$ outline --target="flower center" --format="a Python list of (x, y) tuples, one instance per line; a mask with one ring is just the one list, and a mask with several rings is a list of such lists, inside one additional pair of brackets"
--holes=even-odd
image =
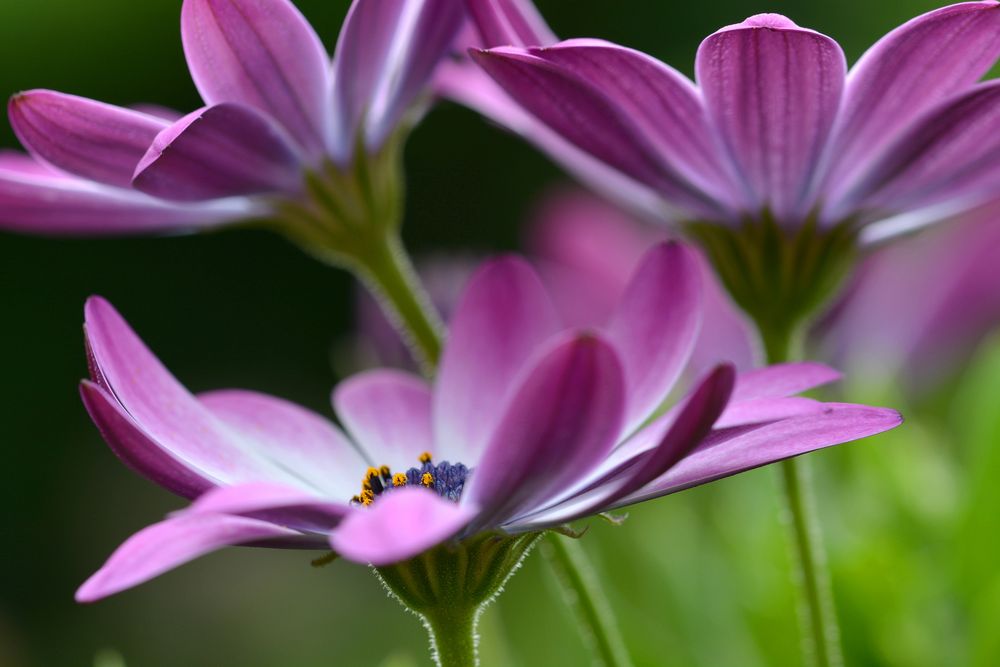
[(460, 463), (453, 464), (446, 461), (435, 464), (430, 453), (425, 452), (419, 456), (420, 467), (412, 467), (404, 472), (393, 473), (386, 464), (378, 468), (368, 468), (361, 482), (361, 493), (351, 498), (351, 503), (366, 506), (372, 505), (379, 496), (389, 493), (398, 488), (409, 486), (418, 486), (426, 488), (449, 500), (456, 502), (460, 499), (466, 479), (470, 471), (466, 466)]

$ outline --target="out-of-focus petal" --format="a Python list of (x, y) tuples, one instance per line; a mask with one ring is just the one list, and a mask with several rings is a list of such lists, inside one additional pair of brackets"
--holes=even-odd
[(815, 362), (792, 362), (773, 365), (741, 373), (737, 379), (732, 398), (733, 403), (759, 399), (791, 396), (819, 386), (840, 380), (842, 376), (839, 372), (825, 365)]
[(107, 185), (128, 187), (137, 164), (156, 135), (167, 126), (167, 121), (141, 112), (110, 105), (88, 99), (47, 90), (35, 90), (15, 95), (10, 101), (8, 111), (12, 127), (20, 140), (34, 156), (62, 170)]
[(340, 522), (351, 509), (347, 501), (336, 503), (303, 491), (298, 488), (268, 483), (248, 483), (234, 486), (218, 487), (197, 498), (196, 502), (176, 515), (197, 514), (221, 514), (238, 515), (262, 520), (297, 529), (326, 533)]
[(737, 402), (730, 402), (713, 425), (713, 429), (719, 429), (758, 424), (777, 421), (783, 419), (822, 412), (824, 404), (815, 400), (799, 397), (778, 397), (774, 398), (763, 398)]
[(822, 448), (863, 438), (892, 429), (903, 422), (899, 413), (891, 409), (845, 404), (827, 403), (823, 413), (784, 420), (767, 425), (721, 430), (711, 436), (691, 454), (650, 485), (616, 504), (621, 506), (668, 494)]
[(576, 335), (556, 345), (528, 372), (503, 409), (503, 417), (494, 431), (481, 461), (477, 463), (464, 491), (469, 500), (483, 509), (476, 521), (477, 527), (500, 525), (541, 504), (584, 476), (605, 458), (622, 431), (625, 402), (623, 369), (616, 353), (609, 344), (592, 335)]
[(217, 226), (225, 223), (259, 217), (266, 210), (264, 206), (241, 198), (209, 202), (195, 205), (165, 202), (134, 191), (101, 185), (52, 171), (39, 163), (33, 168), (22, 160), (7, 157), (0, 164), (0, 228), (29, 234), (90, 236), (124, 234), (180, 233)]
[(500, 46), (545, 46), (555, 43), (557, 39), (531, 0), (465, 0), (466, 7), (482, 41), (482, 45), (488, 48)]
[(516, 378), (540, 344), (559, 330), (553, 307), (536, 273), (523, 259), (505, 257), (486, 263), (471, 279), (452, 319), (435, 389), (434, 418), (436, 448), (435, 457), (474, 467), (487, 444)]
[(325, 149), (329, 121), (327, 99), (329, 88), (329, 71), (327, 55), (320, 40), (305, 18), (288, 0), (185, 0), (182, 8), (181, 25), (184, 50), (193, 79), (206, 104), (239, 103), (261, 110), (279, 121), (311, 157), (319, 157)]
[(170, 200), (195, 201), (262, 193), (295, 192), (301, 187), (301, 164), (296, 152), (284, 138), (284, 134), (273, 121), (251, 108), (235, 104), (219, 104), (193, 112), (159, 133), (136, 167), (133, 182), (135, 188), (148, 194)]
[(190, 466), (150, 439), (125, 411), (117, 400), (105, 389), (92, 382), (83, 381), (80, 388), (81, 397), (87, 410), (102, 436), (114, 453), (132, 470), (172, 492), (185, 498), (195, 498), (214, 486), (218, 482), (197, 468)]
[(681, 204), (702, 214), (719, 215), (717, 203), (691, 184), (661, 159), (655, 145), (624, 109), (617, 106), (603, 90), (564, 67), (560, 67), (531, 51), (510, 47), (502, 47), (483, 51), (473, 51), (472, 56), (502, 87), (519, 104), (571, 143), (632, 178), (676, 200)]
[(948, 100), (926, 114), (892, 144), (846, 196), (841, 206), (859, 206), (877, 211), (896, 212), (953, 200), (968, 200), (975, 205), (995, 196), (1000, 185), (1000, 88), (1000, 81), (993, 80), (976, 86), (964, 93)]
[(422, 488), (404, 487), (383, 495), (370, 507), (354, 509), (330, 535), (330, 544), (337, 553), (351, 561), (378, 566), (390, 565), (417, 555), (458, 534), (476, 514), (475, 507), (466, 502), (456, 503), (442, 498), (433, 492)]
[(434, 451), (434, 440), (432, 426), (432, 396), (430, 386), (419, 377), (397, 370), (373, 370), (353, 376), (339, 384), (333, 393), (333, 404), (341, 422), (372, 464), (376, 466), (389, 465), (394, 471), (418, 465), (419, 454)]
[(607, 333), (623, 364), (627, 389), (626, 432), (631, 432), (648, 418), (666, 399), (689, 359), (700, 328), (702, 299), (700, 270), (693, 252), (678, 242), (670, 242), (655, 247), (646, 253), (624, 293), (607, 329)]
[(790, 220), (802, 215), (809, 205), (804, 199), (838, 110), (847, 65), (842, 51), (836, 41), (816, 32), (800, 28), (787, 18), (774, 14), (763, 14), (749, 18), (741, 24), (727, 27), (708, 37), (699, 48), (696, 61), (697, 77), (710, 117), (718, 129), (726, 147), (757, 199), (756, 208), (769, 207), (779, 220)]
[(248, 518), (213, 514), (196, 514), (171, 518), (143, 529), (124, 542), (101, 568), (80, 587), (76, 594), (77, 602), (89, 603), (143, 583), (190, 561), (226, 546), (245, 544), (271, 539), (295, 537), (297, 533), (273, 524)]
[(700, 93), (690, 80), (672, 68), (646, 54), (608, 42), (592, 39), (575, 39), (562, 42), (550, 48), (533, 49), (531, 53), (570, 71), (596, 87), (632, 120), (637, 123), (655, 146), (662, 159), (685, 178), (707, 192), (715, 199), (731, 207), (745, 200), (745, 194), (736, 190), (729, 164), (719, 159), (718, 147), (712, 135)]
[(844, 93), (844, 101), (830, 153), (832, 164), (828, 184), (836, 192), (923, 112), (942, 100), (976, 83), (990, 69), (1000, 56), (1000, 4), (993, 0), (982, 2), (966, 2), (943, 7), (914, 18), (893, 30), (873, 45), (851, 69)]
[[(147, 348), (109, 303), (95, 297), (87, 301), (85, 331), (100, 381), (152, 443), (200, 475), (223, 484), (266, 481), (302, 487), (332, 498), (350, 498), (357, 485), (348, 481), (350, 470), (363, 470), (365, 463), (332, 424), (322, 425), (322, 418), (281, 400), (247, 392), (210, 393), (206, 401), (197, 400), (169, 372)], [(290, 433), (301, 440), (284, 440)]]

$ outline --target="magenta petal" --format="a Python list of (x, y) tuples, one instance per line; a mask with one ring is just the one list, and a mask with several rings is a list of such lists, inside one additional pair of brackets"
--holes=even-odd
[(281, 129), (269, 119), (251, 108), (234, 104), (219, 104), (193, 112), (159, 133), (135, 169), (134, 187), (148, 194), (170, 200), (193, 201), (270, 192), (296, 192), (301, 186), (301, 165), (295, 151), (287, 142)]
[(607, 333), (623, 363), (627, 389), (626, 432), (631, 432), (648, 418), (664, 401), (687, 363), (695, 343), (701, 321), (702, 310), (701, 272), (694, 252), (676, 241), (659, 245), (647, 252), (633, 276), (607, 329)]
[(566, 41), (549, 48), (532, 50), (533, 54), (568, 70), (595, 86), (642, 128), (644, 136), (649, 137), (663, 159), (685, 178), (711, 193), (712, 197), (730, 205), (745, 196), (736, 190), (729, 174), (724, 171), (699, 92), (689, 79), (665, 64), (643, 53), (600, 40), (576, 39)]
[(96, 184), (62, 174), (47, 174), (41, 164), (33, 172), (21, 164), (16, 170), (10, 168), (12, 161), (8, 159), (5, 165), (0, 163), (0, 228), (24, 233), (90, 236), (118, 234), (146, 234), (166, 232), (186, 232), (262, 215), (265, 208), (243, 199), (230, 200), (193, 205), (164, 202), (133, 191)]
[(330, 502), (313, 494), (307, 493), (298, 488), (268, 483), (250, 483), (233, 486), (218, 487), (199, 497), (193, 504), (177, 515), (198, 514), (225, 514), (246, 516), (301, 530), (307, 530), (325, 534), (340, 522), (351, 509), (346, 501), (340, 503)]
[(287, 0), (184, 0), (182, 11), (182, 41), (193, 79), (206, 104), (239, 103), (262, 111), (279, 121), (310, 155), (317, 158), (325, 148), (327, 132), (327, 97), (329, 86), (327, 55), (317, 35), (301, 13)]
[(661, 159), (652, 142), (626, 112), (615, 104), (604, 91), (565, 68), (560, 67), (533, 53), (518, 48), (504, 47), (483, 51), (473, 51), (472, 56), (501, 86), (513, 99), (572, 144), (636, 180), (679, 199), (694, 210), (712, 212), (714, 204), (705, 198), (704, 194), (676, 174)]
[(21, 141), (35, 156), (58, 168), (85, 178), (105, 184), (125, 187), (129, 186), (134, 169), (153, 139), (168, 124), (163, 120), (147, 114), (71, 95), (45, 90), (35, 90), (16, 95), (11, 99), (8, 109), (11, 125)]
[(333, 403), (341, 422), (372, 464), (379, 467), (386, 464), (395, 471), (419, 465), (419, 455), (424, 452), (433, 452), (434, 440), (431, 423), (432, 394), (429, 385), (419, 377), (396, 370), (373, 370), (352, 377), (339, 384), (333, 393)]
[(778, 398), (763, 398), (745, 401), (735, 402), (730, 401), (726, 408), (716, 421), (712, 428), (718, 429), (759, 424), (821, 412), (824, 408), (824, 404), (815, 400), (799, 397), (780, 397)]
[(824, 35), (797, 27), (789, 20), (777, 15), (762, 15), (719, 31), (705, 39), (698, 51), (696, 62), (697, 80), (703, 92), (709, 115), (717, 127), (728, 150), (757, 198), (756, 207), (769, 207), (780, 221), (802, 214), (809, 204), (804, 199), (837, 112), (844, 81), (846, 66), (844, 55), (838, 44)]
[(148, 437), (108, 391), (92, 382), (84, 381), (80, 387), (81, 397), (87, 410), (102, 436), (114, 453), (132, 470), (172, 492), (186, 498), (195, 498), (213, 487), (217, 482), (198, 469), (188, 465)]
[(503, 417), (494, 431), (481, 461), (477, 463), (464, 491), (468, 499), (483, 509), (476, 523), (478, 528), (500, 525), (536, 507), (583, 477), (604, 460), (621, 434), (625, 403), (625, 391), (622, 367), (615, 352), (608, 343), (591, 335), (576, 335), (554, 346), (526, 375), (503, 409)]
[(856, 202), (876, 210), (900, 211), (954, 200), (967, 199), (975, 205), (996, 196), (1000, 175), (1000, 81), (993, 80), (974, 87), (968, 91), (940, 105), (919, 120), (892, 144), (846, 197), (846, 206)]
[(82, 585), (76, 594), (76, 601), (83, 603), (89, 603), (143, 583), (183, 564), (226, 546), (245, 544), (269, 539), (294, 537), (298, 533), (269, 523), (248, 518), (211, 514), (196, 514), (171, 518), (143, 529), (124, 542), (101, 568)]
[(830, 186), (836, 190), (900, 133), (920, 114), (942, 100), (976, 83), (993, 65), (1000, 56), (1000, 4), (992, 0), (984, 2), (966, 2), (937, 9), (915, 18), (893, 30), (871, 47), (851, 69), (844, 95), (844, 102), (831, 152), (833, 162)]
[(781, 421), (763, 426), (719, 431), (655, 482), (618, 504), (625, 505), (678, 491), (751, 469), (822, 448), (863, 438), (892, 429), (902, 423), (899, 413), (891, 409), (845, 404), (828, 403), (821, 414), (813, 414)]
[(466, 0), (465, 4), (485, 47), (509, 46), (545, 46), (555, 43), (557, 39), (531, 0)]
[(842, 376), (838, 371), (817, 362), (793, 362), (773, 365), (741, 373), (737, 379), (732, 398), (733, 403), (759, 399), (785, 397), (800, 393), (816, 387), (840, 380)]
[(559, 330), (553, 307), (536, 273), (524, 260), (514, 257), (505, 257), (484, 264), (470, 280), (452, 318), (435, 388), (434, 417), (437, 450), (432, 453), (438, 458), (474, 466), (485, 447), (516, 377), (542, 343)]
[(330, 535), (330, 544), (337, 553), (350, 560), (379, 567), (408, 559), (454, 536), (466, 526), (475, 514), (475, 509), (466, 503), (456, 503), (442, 498), (435, 493), (422, 488), (404, 487), (383, 495), (371, 507), (354, 509)]

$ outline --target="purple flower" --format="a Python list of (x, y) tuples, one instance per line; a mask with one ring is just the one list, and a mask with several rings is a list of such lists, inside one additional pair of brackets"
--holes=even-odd
[[(703, 40), (696, 57), (696, 82), (646, 54), (601, 40), (575, 39), (556, 43), (542, 23), (517, 21), (526, 3), (468, 1), (485, 45), (497, 48), (473, 51), (474, 59), (502, 86), (505, 96), (461, 68), (449, 68), (439, 88), (526, 135), (578, 174), (612, 192), (624, 180), (629, 189), (617, 193), (630, 199), (638, 189), (662, 217), (732, 225), (771, 216), (782, 229), (793, 229), (815, 219), (823, 229), (847, 222), (854, 228), (880, 221), (865, 237), (875, 239), (948, 216), (996, 198), (1000, 182), (1000, 81), (979, 82), (1000, 56), (1000, 3), (994, 0), (956, 4), (917, 17), (884, 36), (848, 72), (842, 50), (834, 40), (775, 14), (761, 14), (722, 29)], [(609, 171), (618, 176), (615, 183), (605, 181)]]
[(793, 395), (837, 378), (836, 372), (812, 362), (774, 366), (738, 376), (728, 363), (710, 370), (677, 404), (663, 406), (697, 339), (701, 310), (699, 265), (689, 249), (675, 243), (656, 246), (644, 257), (606, 326), (583, 332), (562, 327), (538, 276), (524, 261), (508, 257), (489, 262), (473, 276), (454, 314), (440, 370), (433, 384), (402, 371), (376, 370), (354, 376), (336, 387), (332, 401), (344, 431), (323, 417), (279, 399), (247, 391), (226, 390), (193, 396), (172, 377), (109, 304), (95, 297), (86, 306), (86, 332), (92, 378), (80, 386), (87, 409), (115, 453), (134, 470), (181, 496), (195, 499), (188, 508), (130, 537), (76, 595), (80, 601), (92, 601), (138, 584), (194, 558), (229, 544), (268, 544), (317, 548), (331, 545), (345, 559), (382, 566), (405, 560), (445, 541), (464, 540), (489, 531), (520, 535), (660, 496), (803, 453), (891, 429), (902, 421), (894, 410), (814, 401)]
[(241, 220), (289, 216), (283, 202), (303, 202), (311, 180), (325, 181), (357, 166), (356, 150), (375, 155), (387, 147), (413, 111), (439, 59), (447, 52), (465, 17), (461, 5), (450, 0), (355, 0), (344, 23), (332, 64), (314, 29), (288, 0), (184, 0), (181, 20), (182, 40), (191, 74), (206, 106), (188, 115), (123, 108), (53, 91), (37, 90), (13, 96), (9, 108), (11, 124), (31, 156), (0, 154), (0, 226), (24, 232), (87, 234), (188, 230)]

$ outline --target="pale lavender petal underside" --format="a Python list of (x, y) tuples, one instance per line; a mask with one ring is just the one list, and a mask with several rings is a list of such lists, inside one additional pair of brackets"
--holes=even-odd
[(531, 0), (466, 0), (465, 5), (485, 47), (508, 46), (545, 46), (555, 43), (557, 39)]
[(371, 507), (355, 508), (330, 535), (330, 544), (340, 556), (356, 562), (383, 567), (412, 557), (458, 534), (476, 514), (475, 507), (466, 502), (456, 503), (442, 498), (432, 491), (423, 488), (405, 487), (383, 495)]
[(11, 99), (8, 110), (12, 127), (20, 140), (34, 156), (64, 171), (107, 185), (128, 187), (137, 164), (156, 135), (167, 126), (167, 122), (154, 116), (76, 96), (45, 90), (35, 90), (16, 95)]
[(837, 371), (823, 364), (815, 362), (792, 362), (777, 364), (741, 373), (737, 379), (732, 398), (733, 402), (749, 401), (759, 399), (785, 397), (800, 393), (810, 389), (840, 380), (842, 375)]
[(554, 309), (538, 276), (524, 259), (505, 257), (486, 263), (471, 279), (452, 318), (436, 384), (434, 402), (434, 421), (437, 450), (433, 452), (436, 457), (474, 467), (485, 448), (516, 377), (542, 343), (559, 329)]
[(252, 108), (235, 104), (219, 104), (198, 110), (186, 116), (158, 134), (136, 167), (133, 182), (135, 188), (148, 194), (170, 200), (191, 201), (266, 193), (295, 193), (301, 188), (303, 168), (295, 149), (289, 144), (282, 129), (268, 118)]
[(803, 215), (809, 206), (805, 198), (840, 103), (846, 68), (845, 58), (838, 44), (822, 34), (799, 28), (787, 18), (772, 14), (754, 16), (741, 24), (725, 28), (706, 38), (699, 48), (696, 60), (697, 80), (703, 92), (708, 113), (720, 133), (725, 146), (756, 198), (752, 214), (767, 206), (781, 220), (792, 220)]
[(124, 542), (100, 569), (84, 583), (76, 593), (76, 601), (84, 603), (93, 602), (145, 582), (181, 565), (226, 546), (251, 543), (264, 540), (294, 537), (297, 533), (273, 524), (248, 518), (213, 514), (195, 514), (171, 518), (143, 529)]
[(196, 502), (176, 515), (199, 514), (223, 514), (236, 515), (268, 521), (291, 528), (325, 534), (339, 523), (351, 509), (347, 501), (333, 502), (297, 488), (269, 483), (249, 483), (215, 488), (197, 498)]
[(318, 158), (324, 153), (329, 123), (328, 103), (329, 77), (328, 57), (317, 34), (289, 0), (184, 0), (181, 18), (183, 47), (194, 82), (207, 105), (231, 102), (253, 107), (271, 116), (284, 126), (310, 156)]

